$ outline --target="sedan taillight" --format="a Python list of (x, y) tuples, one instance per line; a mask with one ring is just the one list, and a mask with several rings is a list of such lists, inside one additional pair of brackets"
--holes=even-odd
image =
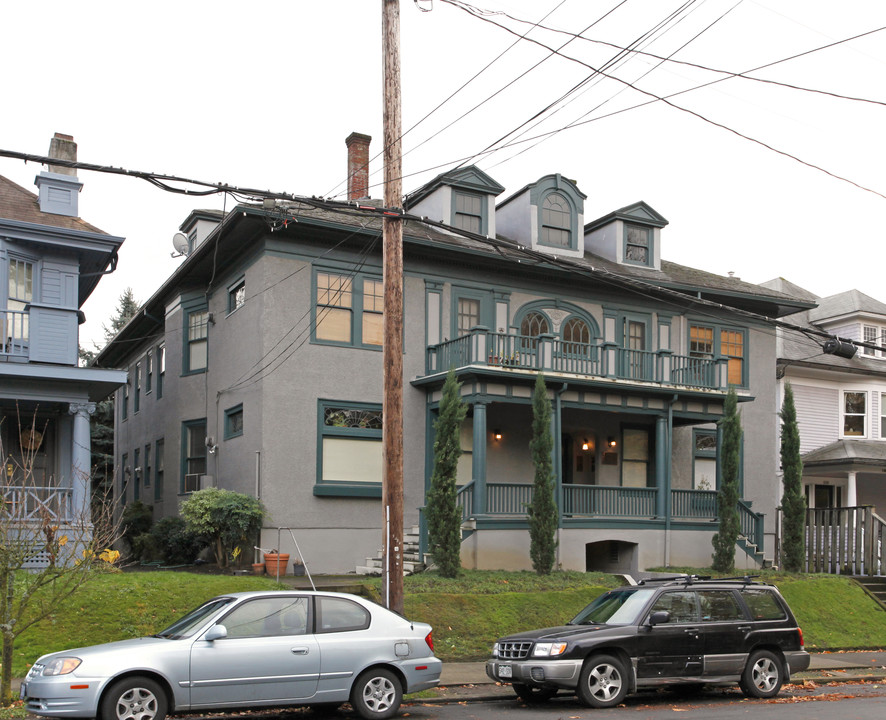
[(432, 632), (430, 632), (425, 636), (425, 641), (432, 653), (434, 651), (434, 647), (432, 635)]

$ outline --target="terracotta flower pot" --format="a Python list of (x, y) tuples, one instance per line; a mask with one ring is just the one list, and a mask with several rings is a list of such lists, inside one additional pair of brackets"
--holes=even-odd
[(252, 571), (254, 575), (260, 576), (265, 573), (265, 563), (252, 563)]
[(274, 554), (268, 553), (264, 555), (266, 571), (270, 576), (286, 575), (286, 571), (289, 560), (289, 554), (283, 553)]

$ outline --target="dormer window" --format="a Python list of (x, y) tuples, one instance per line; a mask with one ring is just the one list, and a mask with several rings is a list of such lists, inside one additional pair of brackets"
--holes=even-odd
[(868, 344), (881, 346), (885, 349), (879, 351), (865, 347), (860, 348), (863, 355), (870, 357), (886, 357), (886, 328), (872, 325), (863, 325), (863, 341)]
[(652, 238), (653, 232), (651, 227), (647, 227), (629, 224), (625, 224), (625, 254), (624, 258), (626, 262), (647, 266), (651, 265), (652, 251)]
[(452, 223), (454, 227), (478, 234), (485, 234), (486, 230), (485, 214), (486, 199), (477, 193), (471, 193), (453, 189), (453, 218)]
[(540, 242), (546, 245), (567, 248), (572, 248), (572, 223), (571, 218), (572, 214), (570, 204), (564, 196), (556, 192), (551, 192), (545, 196), (542, 204)]

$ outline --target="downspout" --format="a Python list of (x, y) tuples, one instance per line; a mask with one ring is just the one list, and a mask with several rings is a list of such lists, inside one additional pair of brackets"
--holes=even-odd
[(557, 539), (557, 548), (556, 553), (557, 566), (559, 569), (561, 564), (560, 559), (561, 537), (563, 514), (563, 482), (562, 469), (563, 465), (562, 458), (562, 408), (561, 395), (568, 389), (568, 383), (563, 383), (562, 387), (556, 392), (556, 401), (554, 451), (556, 474), (556, 500), (558, 512)]
[(668, 403), (667, 432), (667, 455), (665, 467), (665, 567), (670, 567), (670, 538), (672, 507), (671, 499), (673, 436), (673, 405), (677, 401), (679, 396), (675, 393), (673, 397)]

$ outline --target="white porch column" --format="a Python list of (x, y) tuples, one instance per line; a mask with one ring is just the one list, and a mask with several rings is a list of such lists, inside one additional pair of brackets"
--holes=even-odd
[(72, 477), (71, 479), (72, 493), (71, 505), (69, 509), (71, 519), (83, 518), (89, 520), (90, 494), (91, 454), (90, 416), (95, 412), (96, 404), (91, 402), (84, 403), (73, 403), (69, 405), (68, 411), (73, 417)]
[(856, 471), (850, 471), (847, 475), (847, 493), (845, 506), (849, 507), (853, 507), (857, 506), (856, 479)]

